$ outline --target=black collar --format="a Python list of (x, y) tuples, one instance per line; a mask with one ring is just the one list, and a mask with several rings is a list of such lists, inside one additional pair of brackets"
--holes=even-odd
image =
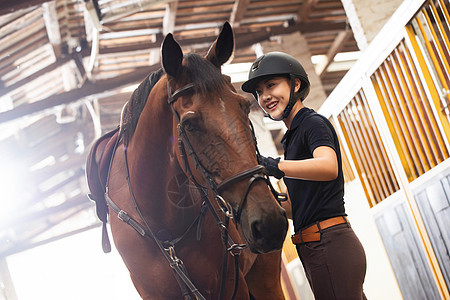
[(306, 115), (313, 110), (307, 107), (304, 107), (300, 109), (294, 117), (293, 119), (290, 127), (286, 132), (283, 137), (281, 141), (282, 144), (284, 144), (288, 141), (287, 140), (289, 137), (302, 122), (305, 116)]

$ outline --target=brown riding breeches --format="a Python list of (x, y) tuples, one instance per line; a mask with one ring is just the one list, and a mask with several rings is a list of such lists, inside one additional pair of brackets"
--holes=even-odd
[(296, 245), (298, 253), (304, 267), (306, 275), (314, 294), (316, 300), (330, 300), (334, 299), (351, 300), (357, 300), (366, 299), (363, 290), (363, 284), (366, 271), (366, 259), (364, 250), (359, 240), (352, 229), (349, 224), (340, 224), (321, 231), (321, 241), (309, 242)]

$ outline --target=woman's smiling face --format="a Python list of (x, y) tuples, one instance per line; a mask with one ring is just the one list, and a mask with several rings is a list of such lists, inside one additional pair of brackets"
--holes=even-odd
[[(290, 81), (287, 77), (278, 76), (264, 79), (260, 81), (257, 85), (255, 90), (258, 96), (258, 101), (260, 106), (274, 119), (280, 120), (286, 107), (289, 102), (291, 85), (290, 87)], [(299, 91), (300, 85), (300, 80), (296, 80), (295, 92)]]

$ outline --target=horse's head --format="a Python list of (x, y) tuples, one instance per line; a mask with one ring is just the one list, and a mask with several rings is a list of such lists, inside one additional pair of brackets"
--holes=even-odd
[[(174, 132), (175, 142), (181, 135), (183, 147), (178, 147), (178, 143), (174, 143), (180, 165), (185, 168), (184, 155), (186, 158), (193, 177), (202, 185), (217, 188), (219, 203), (224, 208), (230, 208), (241, 227), (244, 236), (251, 250), (257, 253), (263, 253), (281, 248), (287, 231), (287, 221), (285, 212), (278, 204), (269, 189), (256, 160), (256, 150), (249, 119), (250, 104), (248, 99), (238, 94), (232, 85), (229, 78), (221, 73), (221, 65), (230, 59), (234, 46), (233, 32), (230, 25), (226, 23), (205, 58), (193, 53), (184, 56), (179, 45), (169, 33), (162, 44), (162, 64), (167, 76), (169, 99), (174, 115)], [(219, 201), (223, 198), (224, 202)]]

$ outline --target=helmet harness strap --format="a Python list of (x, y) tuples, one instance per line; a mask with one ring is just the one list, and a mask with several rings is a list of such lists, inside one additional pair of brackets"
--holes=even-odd
[(295, 103), (297, 102), (298, 98), (295, 94), (295, 76), (292, 74), (290, 74), (291, 85), (290, 96), (289, 101), (283, 113), (282, 118), (283, 119), (287, 118), (289, 115)]

